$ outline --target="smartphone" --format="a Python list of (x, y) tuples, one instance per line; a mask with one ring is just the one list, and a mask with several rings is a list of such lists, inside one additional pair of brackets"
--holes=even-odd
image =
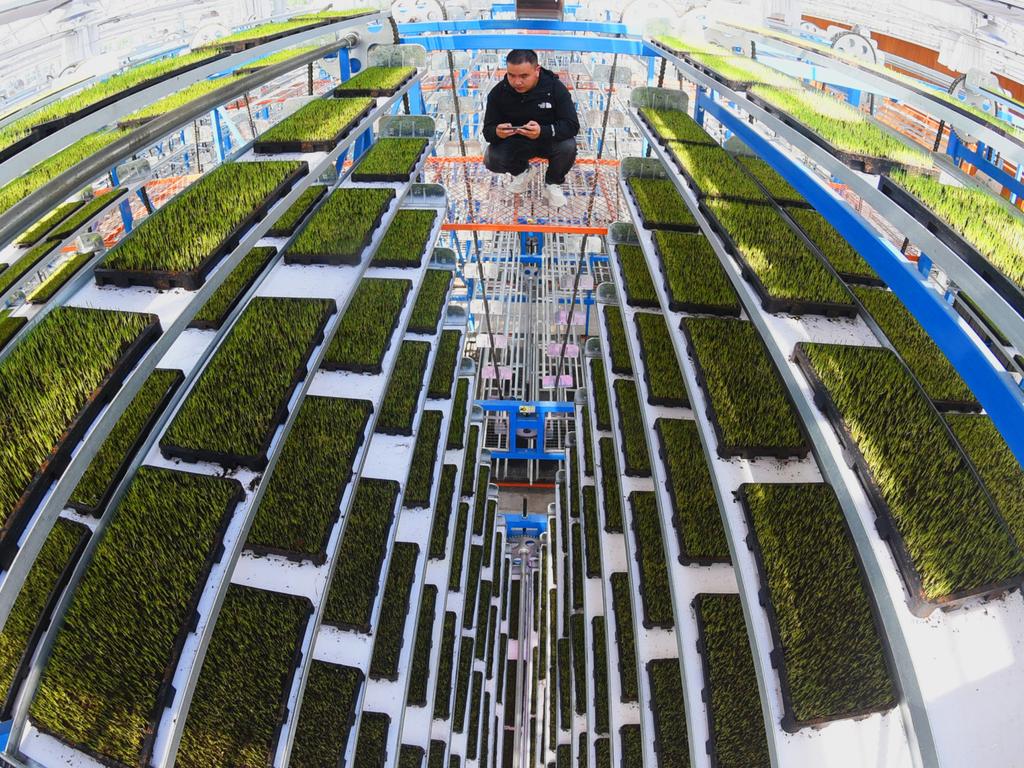
[(516, 131), (523, 129), (527, 128), (526, 127), (525, 125), (520, 125), (522, 126), (510, 126), (510, 129)]

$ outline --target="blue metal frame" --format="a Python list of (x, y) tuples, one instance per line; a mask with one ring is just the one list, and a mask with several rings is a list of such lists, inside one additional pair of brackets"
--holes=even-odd
[(531, 514), (524, 518), (522, 514), (508, 513), (502, 513), (505, 522), (507, 539), (527, 536), (538, 537), (547, 531), (548, 525), (547, 515)]
[[(642, 40), (622, 38), (587, 37), (567, 35), (542, 35), (526, 34), (515, 36), (514, 42), (517, 46), (536, 50), (592, 52), (640, 56), (653, 56), (658, 51)], [(501, 50), (510, 48), (512, 38), (506, 34), (459, 34), (455, 35), (410, 35), (400, 37), (401, 44), (419, 44), (429, 51), (456, 50)]]
[[(549, 452), (542, 449), (545, 443), (545, 416), (550, 413), (574, 413), (574, 403), (556, 401), (535, 401), (529, 402), (510, 400), (483, 400), (475, 402), (485, 411), (507, 413), (509, 418), (509, 451), (491, 451), (491, 458), (508, 459), (527, 459), (565, 461), (565, 454), (561, 452)], [(541, 447), (530, 449), (519, 449), (517, 434), (519, 429), (536, 429), (536, 435), (533, 439), (536, 446)], [(534, 407), (534, 414), (520, 413), (523, 407)]]
[(468, 20), (438, 21), (398, 24), (400, 35), (410, 35), (428, 33), (463, 32), (467, 31), (524, 30), (568, 32), (587, 32), (612, 35), (627, 35), (631, 34), (625, 24), (578, 21), (562, 21), (542, 19), (478, 19)]
[(1016, 177), (1008, 173), (1000, 166), (992, 162), (990, 158), (992, 149), (981, 142), (977, 142), (977, 148), (973, 150), (961, 141), (955, 131), (951, 131), (947, 149), (947, 153), (957, 162), (964, 161), (974, 165), (985, 174), (1009, 190), (1014, 197), (1024, 197), (1024, 185), (1021, 181), (1021, 174), (1024, 164), (1018, 165)]
[(828, 220), (897, 295), (954, 366), (988, 413), (1018, 460), (1024, 465), (1024, 395), (1007, 372), (995, 366), (987, 357), (979, 345), (962, 326), (942, 297), (929, 287), (924, 277), (900, 255), (894, 247), (876, 233), (846, 202), (835, 197), (818, 183), (805, 168), (757, 133), (743, 120), (702, 91), (697, 94), (697, 108), (713, 116), (734, 133), (778, 172)]

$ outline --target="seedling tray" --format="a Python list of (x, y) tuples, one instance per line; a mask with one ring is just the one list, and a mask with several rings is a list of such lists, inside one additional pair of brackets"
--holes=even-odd
[(372, 183), (376, 182), (385, 183), (401, 183), (409, 180), (429, 147), (429, 143), (424, 145), (423, 149), (412, 163), (407, 171), (399, 173), (364, 173), (358, 171), (358, 164), (351, 174), (351, 180), (355, 182), (366, 183)]
[[(624, 467), (624, 475), (628, 477), (645, 478), (651, 477), (651, 473), (650, 469), (639, 468), (630, 464), (625, 447), (627, 433), (626, 427), (621, 408), (619, 408), (618, 398), (615, 396), (614, 391), (610, 391), (609, 396), (615, 400), (614, 406), (615, 410), (616, 421), (622, 441), (622, 452)], [(644, 404), (639, 397), (639, 390), (637, 390), (637, 397), (638, 409), (643, 409)], [(647, 445), (646, 438), (641, 434), (639, 439), (644, 441), (645, 450), (647, 450)], [(635, 387), (635, 380), (631, 380)]]
[[(639, 352), (644, 369), (644, 380), (648, 394), (646, 400), (648, 404), (655, 406), (660, 406), (670, 408), (690, 408), (690, 403), (685, 389), (685, 385), (680, 395), (675, 397), (666, 397), (654, 396), (652, 393), (652, 380), (645, 347), (641, 344), (638, 344)], [(670, 354), (672, 354), (674, 360), (674, 352), (670, 350)]]
[(408, 300), (409, 291), (406, 291), (398, 311), (393, 318), (387, 340), (381, 354), (381, 362), (374, 365), (367, 365), (359, 363), (347, 363), (341, 364), (325, 360), (320, 364), (320, 369), (325, 371), (348, 372), (372, 375), (380, 375), (383, 371), (383, 360), (394, 343), (395, 331), (399, 324), (402, 312)]
[(270, 141), (258, 139), (253, 145), (254, 153), (261, 154), (329, 152), (341, 141), (348, 136), (352, 129), (365, 119), (373, 109), (374, 105), (369, 105), (355, 116), (332, 137), (325, 140), (303, 140), (299, 139)]
[[(666, 629), (673, 629), (675, 625), (674, 620), (657, 623), (650, 621), (647, 589), (638, 589), (642, 605), (642, 625), (649, 630), (657, 628)], [(637, 517), (630, 508), (630, 521), (629, 525), (635, 541), (639, 540)], [(637, 570), (641, 584), (637, 586), (642, 586), (643, 579), (642, 574), (639, 547), (633, 546), (634, 551), (632, 557), (637, 566)], [(659, 525), (662, 529), (661, 533), (664, 538), (664, 531), (659, 516)], [(623, 503), (631, 505), (627, 498)]]
[[(330, 623), (325, 618), (322, 623), (328, 626), (334, 626), (343, 631), (352, 631), (364, 635), (371, 635), (371, 617), (365, 623), (356, 625), (345, 622)], [(381, 590), (381, 583), (382, 579), (386, 579), (388, 569), (384, 567), (386, 563), (381, 563), (380, 572), (371, 595), (369, 595), (370, 601), (371, 611), (376, 602), (377, 595)], [(393, 506), (388, 512), (386, 529), (389, 535), (395, 523), (395, 514)], [(391, 565), (389, 559), (387, 565)]]
[(735, 91), (746, 91), (749, 87), (760, 83), (760, 81), (755, 79), (751, 80), (734, 80), (720, 74), (715, 70), (706, 64), (700, 61), (687, 52), (684, 52), (679, 56), (696, 69), (707, 76), (721, 83), (726, 87)]
[(308, 173), (308, 165), (303, 161), (259, 206), (229, 232), (225, 239), (191, 271), (113, 269), (97, 265), (94, 273), (97, 286), (112, 285), (119, 287), (144, 286), (162, 290), (177, 288), (193, 291), (202, 287), (209, 273), (222, 258), (237, 247), (243, 234), (264, 218), (272, 206), (287, 193), (300, 178)]
[[(73, 277), (82, 271), (93, 258), (82, 260), (73, 270), (64, 275), (62, 282), (65, 284), (70, 281)], [(33, 292), (27, 300), (28, 303), (34, 306), (41, 306), (47, 304), (54, 296), (45, 297), (37, 296)], [(44, 283), (40, 283), (36, 288), (41, 287)], [(59, 286), (54, 290), (59, 290), (63, 286)], [(63, 265), (58, 265), (59, 270)]]
[(0, 530), (0, 568), (6, 571), (18, 549), (17, 542), (30, 518), (54, 481), (60, 477), (70, 462), (73, 450), (81, 440), (99, 413), (110, 401), (119, 387), (147, 350), (161, 334), (160, 320), (154, 314), (150, 323), (124, 351), (108, 375), (103, 379), (84, 406), (70, 424), (23, 493), (4, 526)]
[(228, 469), (242, 467), (257, 472), (263, 471), (267, 466), (269, 448), (278, 427), (287, 420), (289, 412), (288, 404), (296, 387), (306, 378), (308, 368), (313, 352), (324, 340), (324, 328), (335, 310), (327, 315), (307, 348), (304, 363), (297, 366), (292, 382), (283, 395), (281, 403), (274, 415), (258, 454), (252, 455), (198, 448), (196, 449), (160, 443), (160, 452), (168, 459), (180, 459), (187, 462), (207, 462), (219, 464)]
[[(797, 720), (794, 710), (787, 668), (784, 659), (784, 650), (777, 618), (767, 585), (768, 581), (761, 548), (755, 534), (754, 522), (746, 496), (746, 488), (750, 483), (742, 483), (733, 495), (742, 510), (748, 531), (745, 540), (748, 550), (753, 554), (758, 573), (758, 602), (764, 609), (768, 619), (773, 646), (769, 659), (779, 678), (784, 711), (780, 726), (788, 733), (796, 733), (807, 727), (819, 729), (834, 721), (863, 719), (872, 714), (889, 712), (893, 707), (870, 707), (804, 721)], [(843, 526), (855, 558), (858, 571), (859, 583), (867, 596), (872, 620), (876, 628), (883, 627), (874, 596), (867, 580), (860, 555), (853, 543), (853, 534), (845, 515), (841, 515)], [(896, 692), (896, 701), (901, 700), (895, 662), (884, 631), (878, 633), (889, 677)], [(698, 615), (699, 649), (703, 658), (703, 628)]]
[(813, 393), (815, 405), (825, 414), (840, 442), (845, 462), (858, 477), (875, 511), (875, 527), (880, 537), (887, 543), (907, 593), (907, 603), (912, 614), (920, 618), (926, 618), (937, 608), (952, 610), (977, 597), (997, 597), (1024, 585), (1024, 574), (995, 583), (967, 590), (961, 590), (931, 601), (925, 598), (920, 576), (898, 530), (890, 508), (883, 496), (871, 471), (826, 388), (816, 373), (802, 345), (798, 344), (794, 353), (794, 359), (809, 382)]
[[(629, 185), (627, 183), (625, 186), (629, 195), (632, 200), (642, 225), (644, 229), (653, 230), (662, 230), (692, 233), (699, 232), (701, 227), (695, 222), (692, 224), (685, 224), (665, 223), (657, 221), (650, 221), (644, 218), (642, 210), (638, 200)], [(680, 199), (680, 204), (685, 207), (685, 203)]]
[[(299, 629), (295, 643), (296, 649), (292, 659), (291, 666), (282, 689), (282, 693), (278, 713), (278, 721), (275, 727), (268, 750), (267, 768), (274, 768), (276, 754), (284, 724), (288, 722), (290, 711), (288, 704), (294, 679), (302, 662), (303, 657), (302, 646), (309, 620), (314, 611), (312, 603), (306, 598), (301, 598), (306, 602), (307, 620)], [(311, 645), (310, 653), (312, 658), (313, 649)]]
[(253, 38), (227, 43), (219, 43), (215, 39), (201, 49), (217, 49), (230, 53), (235, 53), (305, 31), (334, 22), (329, 20), (316, 19), (305, 25)]
[[(418, 269), (422, 264), (426, 250), (425, 246), (420, 252), (420, 256), (419, 261), (412, 263), (406, 260), (400, 258), (392, 259), (379, 259), (376, 253), (371, 262), (371, 266), (375, 268), (389, 268), (412, 269)], [(435, 213), (434, 220), (431, 225), (432, 231), (438, 217)]]
[[(770, 295), (760, 278), (744, 259), (741, 251), (726, 228), (718, 221), (711, 209), (702, 202), (698, 202), (699, 207), (712, 229), (720, 238), (728, 251), (740, 265), (742, 277), (754, 287), (764, 309), (771, 314), (812, 315), (822, 315), (828, 317), (856, 317), (858, 310), (855, 303), (841, 304), (833, 302), (823, 302), (811, 301), (794, 298), (777, 298)], [(811, 254), (817, 254), (814, 248)]]
[[(284, 260), (286, 264), (322, 265), (341, 266), (355, 266), (360, 263), (367, 248), (372, 241), (374, 234), (379, 227), (385, 214), (392, 204), (393, 199), (377, 216), (367, 232), (361, 247), (356, 252), (345, 254), (325, 252), (317, 253), (295, 253), (291, 247), (285, 251)], [(308, 218), (305, 225), (310, 224)]]
[[(676, 156), (667, 146), (666, 155), (698, 199), (698, 204), (708, 198), (712, 199), (744, 203), (748, 205), (756, 205), (769, 206), (773, 204), (773, 199), (767, 196), (759, 199), (749, 198), (733, 195), (709, 195), (700, 187)], [(745, 174), (742, 169), (738, 169), (738, 173)], [(692, 144), (694, 142), (680, 142)]]
[(29, 134), (0, 151), (0, 162), (4, 162), (30, 146), (42, 137), (35, 134), (34, 130), (30, 130)]
[(648, 129), (653, 138), (663, 147), (667, 147), (669, 141), (677, 141), (684, 144), (691, 144), (703, 146), (719, 146), (709, 135), (707, 141), (696, 141), (689, 139), (680, 139), (673, 137), (668, 137), (662, 136), (655, 126), (651, 123), (643, 112), (638, 109), (637, 114), (640, 119)]
[(1024, 314), (1024, 287), (1012, 281), (949, 225), (922, 202), (887, 175), (882, 175), (879, 181), (879, 190), (909, 213), (944, 244), (964, 259), (970, 268), (990, 284), (997, 293), (1020, 314)]
[(332, 95), (336, 97), (344, 98), (351, 97), (371, 97), (375, 98), (385, 96), (389, 97), (394, 95), (412, 79), (417, 75), (415, 70), (394, 87), (388, 88), (359, 88), (351, 89), (340, 86), (335, 88)]
[(98, 503), (94, 506), (72, 500), (68, 500), (68, 506), (82, 514), (98, 518), (103, 514), (117, 486), (126, 473), (136, 454), (142, 447), (151, 431), (173, 398), (184, 379), (184, 374), (180, 371), (175, 371), (173, 381), (144, 425), (138, 436), (126, 453), (121, 463), (112, 477), (106, 491)]
[(726, 317), (740, 317), (739, 299), (737, 298), (735, 307), (679, 301), (673, 298), (669, 285), (668, 273), (665, 266), (665, 259), (658, 245), (657, 238), (651, 239), (658, 258), (658, 263), (669, 304), (670, 312), (712, 315)]
[[(259, 277), (266, 269), (268, 264), (277, 256), (277, 248), (270, 247), (266, 258), (260, 268), (250, 281), (243, 286), (229, 305), (225, 310), (223, 316), (225, 318), (235, 309), (242, 300), (248, 289)], [(189, 328), (205, 330), (218, 330), (224, 322), (216, 323), (206, 320), (194, 318), (189, 324)]]
[[(686, 341), (688, 354), (693, 362), (697, 383), (704, 393), (707, 401), (706, 414), (713, 428), (718, 443), (717, 454), (723, 459), (736, 458), (754, 459), (761, 457), (773, 457), (779, 459), (805, 458), (810, 450), (806, 429), (802, 420), (798, 417), (795, 404), (787, 388), (783, 384), (782, 391), (786, 400), (794, 412), (797, 425), (803, 439), (803, 445), (786, 447), (760, 446), (726, 447), (722, 430), (711, 402), (710, 390), (708, 386), (690, 334), (684, 321), (679, 324)], [(773, 373), (779, 378), (778, 373), (773, 367)]]

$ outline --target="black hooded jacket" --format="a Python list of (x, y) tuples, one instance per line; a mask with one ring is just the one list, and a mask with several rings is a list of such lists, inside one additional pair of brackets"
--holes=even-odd
[[(490, 90), (487, 99), (483, 130), (484, 138), (490, 143), (510, 140), (497, 138), (496, 128), (499, 124), (508, 123), (514, 126), (522, 126), (534, 119), (541, 127), (541, 134), (537, 141), (560, 141), (576, 136), (580, 130), (574, 103), (568, 90), (555, 74), (543, 67), (537, 83), (530, 91), (523, 94), (516, 92), (504, 78)], [(514, 136), (508, 138), (521, 140), (526, 137)]]

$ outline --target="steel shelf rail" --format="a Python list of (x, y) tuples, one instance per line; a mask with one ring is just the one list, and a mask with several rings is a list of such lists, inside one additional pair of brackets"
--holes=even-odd
[[(896, 250), (873, 230), (848, 204), (832, 195), (801, 165), (756, 131), (727, 105), (698, 92), (696, 111), (711, 114), (775, 169), (829, 221), (869, 263), (908, 308), (957, 369), (995, 423), (1020, 462), (1024, 462), (1024, 396), (1010, 375), (989, 355), (920, 274), (908, 266)], [(735, 104), (846, 185), (921, 248), (960, 287), (969, 294), (1018, 349), (1024, 349), (1024, 319), (954, 252), (909, 214), (877, 190), (877, 181), (858, 173), (771, 114), (674, 55), (659, 48), (658, 52), (695, 84), (714, 91)]]
[[(20, 543), (19, 549), (0, 583), (0, 627), (5, 621), (31, 567), (50, 529), (103, 442), (146, 379), (202, 306), (252, 247), (263, 237), (273, 224), (323, 172), (334, 167), (335, 160), (356, 141), (359, 132), (355, 131), (324, 156), (310, 170), (275, 207), (272, 212), (242, 237), (236, 247), (211, 274), (201, 289), (195, 292), (181, 313), (171, 322), (128, 377), (107, 408), (91, 427), (87, 437), (42, 505), (36, 511)], [(159, 429), (154, 429), (111, 499), (108, 509), (112, 509), (122, 496), (130, 478), (141, 463), (142, 457), (154, 442)], [(241, 312), (242, 302), (217, 332), (216, 342), (209, 345), (190, 375), (194, 377)], [(367, 118), (369, 128), (377, 117), (387, 114), (392, 105), (402, 98), (415, 80), (408, 83), (394, 95), (378, 106)], [(191, 386), (188, 376), (175, 397), (180, 400)], [(165, 411), (160, 428), (174, 410), (177, 399)], [(82, 575), (77, 571), (70, 585)], [(81, 562), (87, 562), (91, 548)], [(247, 296), (257, 289), (256, 283)], [(63, 602), (58, 611), (66, 608)], [(32, 680), (31, 676), (26, 682), (26, 687)]]
[(398, 25), (400, 34), (445, 33), (476, 31), (545, 31), (568, 32), (586, 32), (610, 35), (630, 35), (639, 38), (638, 34), (630, 33), (626, 25), (611, 22), (559, 21), (540, 19), (464, 19), (458, 20), (403, 23)]
[[(344, 38), (283, 62), (260, 69), (162, 116), (155, 118), (104, 148), (28, 195), (0, 216), (0, 246), (5, 245), (75, 191), (104, 173), (119, 160), (146, 147), (197, 117), (271, 80), (338, 49), (353, 46), (354, 40)], [(379, 13), (332, 24), (258, 46), (205, 65), (136, 93), (111, 105), (32, 145), (0, 166), (0, 186), (7, 183), (47, 157), (59, 153), (64, 147), (90, 133), (160, 98), (216, 73), (240, 66), (252, 60), (333, 32), (341, 32), (350, 27), (382, 22), (386, 17)]]
[[(642, 56), (653, 56), (663, 52), (644, 41), (633, 38), (588, 37), (568, 35), (524, 34), (515, 36), (515, 43), (525, 48), (549, 51), (574, 51)], [(404, 44), (410, 43), (423, 45), (427, 51), (462, 50), (504, 50), (510, 46), (510, 35), (497, 32), (492, 34), (414, 35), (401, 36), (400, 42)]]
[[(774, 338), (769, 319), (754, 292), (699, 209), (695, 195), (674, 165), (664, 148), (657, 142), (635, 112), (630, 112), (640, 131), (649, 137), (653, 151), (666, 167), (669, 177), (697, 220), (702, 232), (712, 245), (743, 306), (744, 313), (758, 331), (810, 437), (811, 451), (823, 478), (833, 487), (849, 525), (875, 600), (894, 662), (893, 668), (898, 677), (902, 694), (900, 706), (914, 765), (930, 767), (941, 765), (921, 686), (899, 612), (906, 608), (892, 600), (881, 565), (872, 549), (872, 542), (877, 536), (860, 515), (842, 470), (842, 455), (830, 450), (825, 431), (830, 428), (819, 416), (813, 401), (805, 395), (787, 353)], [(756, 666), (765, 718), (772, 710), (766, 697), (765, 671), (759, 662)], [(748, 594), (756, 594), (756, 590), (739, 589), (747, 618), (755, 607), (748, 604)], [(672, 333), (679, 360), (684, 360), (686, 353), (678, 333)], [(698, 430), (706, 455), (714, 455), (703, 428)], [(734, 564), (738, 563), (735, 550), (742, 544), (729, 535), (729, 542)], [(732, 500), (723, 498), (716, 482), (715, 489), (721, 510)], [(695, 387), (687, 365), (682, 365), (688, 384)], [(742, 585), (742, 569), (737, 568), (737, 576)], [(664, 286), (655, 284), (660, 297)], [(661, 298), (664, 311), (668, 299)], [(776, 749), (773, 741), (769, 741), (770, 748)]]

